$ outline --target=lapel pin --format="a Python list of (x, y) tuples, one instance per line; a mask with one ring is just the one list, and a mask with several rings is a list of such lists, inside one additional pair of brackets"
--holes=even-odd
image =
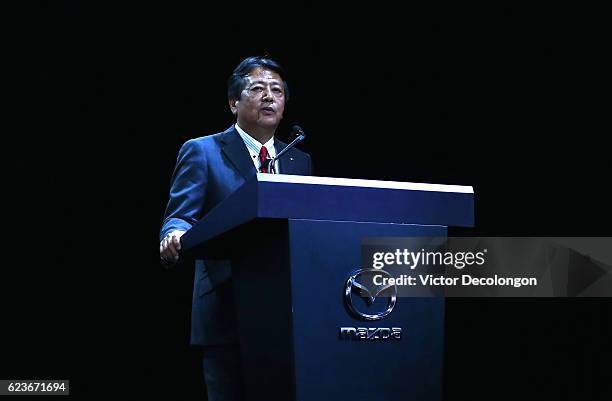
[(293, 161), (295, 159), (292, 157), (290, 157), (290, 160)]

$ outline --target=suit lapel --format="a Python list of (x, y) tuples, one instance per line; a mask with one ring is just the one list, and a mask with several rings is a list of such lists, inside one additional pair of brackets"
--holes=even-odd
[(222, 150), (230, 161), (246, 180), (247, 179), (256, 174), (256, 170), (247, 148), (234, 126), (226, 130), (222, 140), (224, 144)]
[[(299, 174), (295, 160), (293, 156), (293, 149), (290, 149), (287, 154), (283, 156), (279, 161), (281, 169), (281, 174), (294, 175)], [(287, 146), (287, 144), (275, 138), (275, 146), (277, 154)]]
[[(224, 132), (222, 139), (223, 145), (222, 150), (229, 160), (246, 180), (257, 173), (249, 152), (244, 142), (236, 130), (234, 125)], [(295, 175), (303, 174), (300, 170), (295, 158), (294, 148), (287, 153), (289, 154), (284, 155), (280, 161), (282, 174)], [(274, 142), (277, 154), (288, 145), (287, 144), (275, 138)]]

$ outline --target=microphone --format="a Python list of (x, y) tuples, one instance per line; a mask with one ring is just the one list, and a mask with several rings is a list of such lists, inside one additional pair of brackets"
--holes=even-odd
[(292, 128), (291, 133), (290, 131), (290, 136), (293, 135), (302, 135), (305, 137), (304, 131), (303, 130), (300, 126), (296, 125), (295, 124)]
[(276, 157), (271, 158), (269, 164), (270, 168), (269, 171), (274, 173), (275, 169), (275, 165), (276, 161), (282, 157), (286, 153), (291, 149), (297, 145), (297, 144), (305, 139), (305, 134), (302, 128), (297, 125), (292, 126), (291, 135), (297, 135), (297, 137), (288, 145), (276, 155)]

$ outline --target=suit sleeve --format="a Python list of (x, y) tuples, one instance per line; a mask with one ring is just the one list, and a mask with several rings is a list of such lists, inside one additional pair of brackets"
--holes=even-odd
[(160, 232), (160, 241), (170, 232), (177, 230), (187, 231), (201, 218), (206, 194), (207, 176), (207, 165), (205, 156), (198, 143), (193, 140), (188, 140), (181, 148), (178, 155), (177, 162), (172, 177), (169, 198)]

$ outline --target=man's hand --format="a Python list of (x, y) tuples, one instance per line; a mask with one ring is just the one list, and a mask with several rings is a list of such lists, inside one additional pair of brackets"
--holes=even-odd
[(160, 243), (160, 256), (161, 262), (168, 266), (169, 266), (177, 262), (179, 258), (179, 250), (181, 249), (180, 238), (186, 231), (179, 230), (175, 230), (166, 235), (166, 236)]

